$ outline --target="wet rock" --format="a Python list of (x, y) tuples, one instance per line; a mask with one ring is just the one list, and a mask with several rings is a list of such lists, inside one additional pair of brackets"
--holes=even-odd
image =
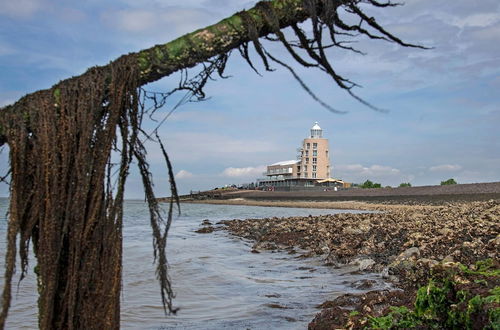
[(372, 269), (376, 262), (372, 259), (366, 258), (368, 259), (355, 258), (351, 264), (356, 265), (359, 271), (364, 271)]
[(365, 279), (351, 283), (350, 287), (351, 286), (352, 287), (360, 290), (364, 290), (372, 288), (376, 282), (375, 280)]
[(267, 294), (269, 295), (265, 295), (265, 297), (270, 298), (279, 298), (282, 296), (278, 294)]
[[(411, 305), (411, 298), (401, 290), (378, 290), (360, 294), (346, 294), (339, 297), (332, 301), (328, 301), (318, 306), (320, 308), (324, 308), (321, 312), (317, 314), (313, 321), (309, 324), (308, 329), (314, 330), (325, 329), (344, 329), (353, 316), (357, 314), (360, 315), (354, 321), (361, 321), (362, 315), (368, 313), (373, 316), (377, 316), (381, 315), (388, 310), (390, 306), (406, 306)], [(357, 324), (356, 328), (363, 328), (363, 324)]]
[(279, 309), (291, 309), (288, 307), (277, 304), (271, 303), (273, 304), (265, 304), (263, 305), (270, 308)]
[(215, 230), (214, 227), (210, 226), (206, 226), (206, 227), (199, 228), (199, 229), (194, 232), (198, 233), (211, 233)]
[(212, 225), (212, 221), (211, 223), (210, 220), (206, 219), (202, 221), (202, 225)]

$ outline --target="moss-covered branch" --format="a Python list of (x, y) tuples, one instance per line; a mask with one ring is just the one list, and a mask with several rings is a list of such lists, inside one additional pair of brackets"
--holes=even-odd
[[(121, 57), (136, 57), (140, 70), (140, 83), (145, 84), (155, 81), (182, 69), (192, 67), (216, 55), (225, 53), (252, 39), (244, 23), (244, 16), (251, 16), (259, 37), (269, 34), (273, 29), (266, 20), (264, 16), (263, 4), (259, 3), (254, 7), (244, 12), (240, 12), (215, 24), (188, 34), (167, 43), (137, 52), (125, 55)], [(308, 11), (304, 8), (302, 0), (274, 0), (265, 2), (273, 8), (278, 21), (281, 29), (295, 23), (303, 21), (308, 17)], [(4, 114), (12, 108), (5, 108), (0, 111), (4, 113), (0, 118), (0, 146), (6, 141), (3, 122), (7, 116)], [(346, 1), (337, 1), (339, 5)]]
[[(163, 45), (158, 45), (134, 54), (127, 55), (137, 56), (141, 72), (141, 83), (145, 84), (159, 79), (181, 69), (191, 67), (216, 55), (225, 53), (237, 47), (243, 43), (251, 40), (250, 34), (246, 27), (244, 20), (244, 15), (251, 15), (259, 36), (268, 35), (273, 29), (265, 19), (263, 6), (259, 3), (254, 7), (246, 12), (240, 12), (215, 24), (188, 34)], [(280, 28), (286, 27), (293, 23), (301, 22), (309, 16), (301, 0), (274, 0), (268, 2), (279, 21)]]

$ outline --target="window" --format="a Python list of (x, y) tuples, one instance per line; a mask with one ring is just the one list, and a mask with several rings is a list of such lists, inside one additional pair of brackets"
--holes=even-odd
[(317, 150), (313, 150), (313, 156), (316, 157), (317, 155)]
[(317, 149), (317, 143), (313, 143), (313, 149)]
[(312, 158), (312, 160), (313, 164), (317, 164), (317, 158)]
[(306, 145), (306, 149), (310, 149), (310, 143), (307, 143)]
[(315, 172), (317, 171), (317, 167), (318, 166), (314, 165), (311, 167), (313, 168), (312, 171)]
[(308, 173), (306, 172), (304, 172), (304, 178), (307, 178), (308, 177)]
[(312, 173), (312, 178), (316, 178), (316, 173)]
[(309, 158), (306, 158), (305, 161), (307, 165), (309, 162)]
[(307, 157), (309, 156), (309, 152), (307, 149), (305, 155)]
[(307, 171), (307, 165), (304, 166), (304, 171)]

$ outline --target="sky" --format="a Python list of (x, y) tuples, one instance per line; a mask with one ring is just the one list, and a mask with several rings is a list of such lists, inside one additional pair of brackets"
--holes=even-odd
[[(203, 102), (189, 103), (177, 109), (158, 130), (172, 161), (180, 193), (255, 181), (269, 164), (296, 158), (298, 148), (314, 123), (318, 122), (329, 140), (333, 177), (356, 183), (370, 180), (393, 186), (409, 181), (413, 186), (437, 184), (452, 177), (459, 183), (500, 181), (500, 2), (496, 0), (408, 0), (404, 6), (380, 9), (363, 8), (388, 30), (405, 41), (424, 45), (432, 49), (405, 48), (386, 41), (359, 39), (355, 46), (367, 54), (360, 55), (342, 50), (330, 50), (328, 54), (331, 62), (339, 73), (362, 85), (354, 92), (386, 112), (375, 111), (356, 101), (320, 71), (302, 68), (293, 62), (279, 45), (267, 45), (272, 53), (287, 61), (319, 97), (332, 107), (348, 112), (342, 115), (329, 112), (305, 93), (288, 71), (275, 67), (275, 71), (266, 73), (260, 65), (260, 77), (234, 51), (225, 70), (230, 78), (210, 81), (206, 88), (209, 99)], [(170, 41), (184, 34), (214, 23), (240, 10), (251, 8), (257, 1), (235, 0), (138, 0), (82, 1), (42, 0), (0, 0), (0, 106), (11, 104), (25, 94), (50, 87), (62, 79), (81, 74), (91, 66), (105, 64), (121, 55)], [(148, 151), (157, 196), (169, 195), (168, 175), (158, 145), (149, 144)], [(126, 189), (126, 198), (143, 198), (141, 182), (136, 170), (131, 172)], [(168, 91), (177, 85), (179, 76), (175, 74), (144, 87), (153, 91)], [(0, 155), (0, 170), (3, 174), (8, 168), (8, 147)], [(176, 101), (174, 96), (158, 114), (160, 120), (172, 109)], [(4, 183), (0, 188), (0, 196), (8, 196), (8, 188)], [(155, 128), (154, 123), (146, 123), (146, 130)]]

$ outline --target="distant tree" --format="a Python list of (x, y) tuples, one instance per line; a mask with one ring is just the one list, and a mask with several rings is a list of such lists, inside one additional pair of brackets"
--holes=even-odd
[(411, 187), (412, 186), (411, 183), (407, 182), (408, 183), (402, 183), (398, 186), (401, 187)]
[(380, 183), (375, 183), (369, 180), (366, 180), (361, 186), (361, 188), (367, 189), (368, 188), (380, 188), (382, 187)]
[(457, 182), (452, 178), (449, 179), (445, 181), (441, 181), (440, 185), (450, 185), (457, 184)]

